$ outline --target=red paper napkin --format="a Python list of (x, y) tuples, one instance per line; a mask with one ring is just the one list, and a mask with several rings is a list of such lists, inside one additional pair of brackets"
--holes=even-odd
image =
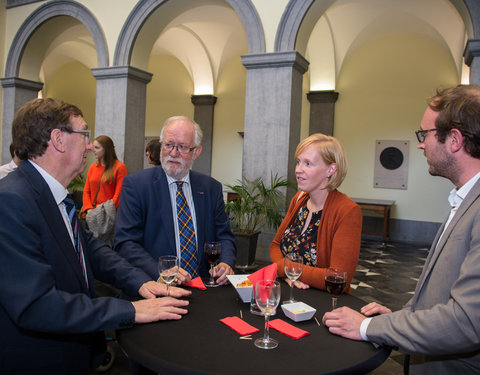
[(269, 323), (269, 326), (282, 333), (292, 338), (297, 339), (301, 338), (307, 335), (309, 335), (309, 332), (298, 328), (280, 319), (275, 319)]
[(207, 289), (204, 284), (200, 276), (196, 278), (191, 280), (190, 282), (184, 284), (184, 286), (197, 288), (202, 290), (206, 290)]
[(258, 281), (263, 280), (276, 280), (277, 274), (277, 265), (275, 262), (270, 265), (262, 268), (247, 277), (252, 283), (254, 287)]
[(247, 323), (238, 317), (236, 316), (231, 316), (233, 317), (227, 317), (219, 320), (234, 330), (242, 336), (258, 332), (260, 330), (256, 328)]

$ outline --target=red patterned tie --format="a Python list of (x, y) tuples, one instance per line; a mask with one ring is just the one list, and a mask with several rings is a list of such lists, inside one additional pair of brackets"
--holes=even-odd
[(194, 226), (189, 207), (187, 203), (182, 189), (183, 183), (182, 181), (177, 181), (176, 204), (180, 240), (181, 258), (181, 268), (185, 269), (193, 278), (198, 277), (198, 261), (196, 249), (196, 243)]

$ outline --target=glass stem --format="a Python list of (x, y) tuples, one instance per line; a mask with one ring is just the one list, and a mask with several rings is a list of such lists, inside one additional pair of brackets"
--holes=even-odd
[(294, 284), (292, 281), (291, 285), (290, 294), (290, 301), (292, 302), (294, 301), (293, 294)]
[(264, 338), (264, 342), (266, 342), (270, 341), (269, 336), (269, 315), (266, 315), (265, 313), (265, 323)]
[(214, 284), (213, 271), (213, 264), (211, 264), (210, 280), (210, 284)]
[(336, 309), (337, 307), (337, 297), (332, 297), (332, 310)]
[(166, 286), (167, 284), (167, 298), (169, 295), (169, 285), (171, 284), (167, 283)]

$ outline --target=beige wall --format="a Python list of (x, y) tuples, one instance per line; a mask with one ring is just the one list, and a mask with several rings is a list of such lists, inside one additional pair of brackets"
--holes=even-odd
[[(430, 40), (405, 35), (386, 37), (366, 44), (350, 57), (340, 74), (336, 89), (340, 93), (336, 107), (336, 119), (334, 135), (344, 144), (349, 160), (349, 170), (346, 179), (340, 189), (351, 196), (366, 198), (391, 199), (397, 201), (392, 213), (393, 218), (438, 222), (442, 221), (448, 210), (447, 195), (452, 186), (447, 180), (429, 175), (423, 152), (416, 149), (417, 142), (414, 133), (419, 127), (422, 116), (426, 106), (426, 99), (438, 86), (450, 86), (458, 83), (455, 67), (450, 57), (437, 45)], [(406, 140), (410, 141), (408, 184), (407, 190), (373, 188), (375, 140)]]
[(245, 95), (245, 89), (246, 73), (245, 69), (241, 63), (240, 57), (236, 57), (228, 63), (219, 78), (215, 94), (218, 98), (215, 108), (214, 117), (213, 145), (212, 154), (212, 176), (224, 184), (234, 184), (236, 180), (241, 179), (242, 163), (243, 139), (238, 133), (244, 131)]
[(152, 80), (147, 86), (146, 121), (146, 125), (145, 136), (159, 136), (161, 128), (165, 120), (172, 116), (181, 115), (193, 118), (194, 111), (194, 107), (191, 101), (191, 96), (193, 92), (193, 83), (187, 71), (180, 61), (174, 57), (166, 55), (156, 55), (150, 57), (148, 71), (153, 74)]

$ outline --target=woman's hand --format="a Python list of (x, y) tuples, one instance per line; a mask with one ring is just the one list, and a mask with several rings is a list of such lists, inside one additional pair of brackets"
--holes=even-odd
[[(299, 289), (308, 289), (310, 287), (309, 285), (298, 280), (296, 280), (293, 284), (293, 285)], [(290, 287), (292, 286), (292, 283), (287, 277), (285, 280)]]

